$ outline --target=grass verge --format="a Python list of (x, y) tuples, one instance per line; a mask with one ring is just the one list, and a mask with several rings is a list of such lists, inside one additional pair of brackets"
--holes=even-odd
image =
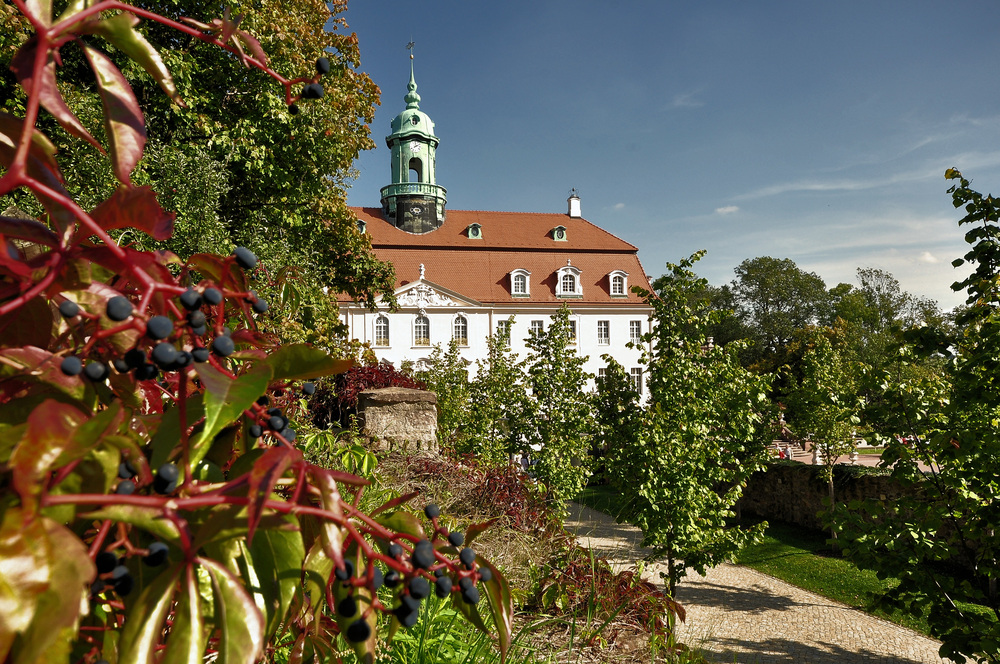
[[(871, 596), (892, 587), (898, 582), (893, 579), (882, 581), (871, 570), (863, 570), (832, 552), (825, 534), (778, 522), (769, 525), (762, 541), (743, 549), (734, 562), (770, 575), (788, 583), (831, 599), (865, 611), (928, 635), (929, 628), (925, 620), (900, 613), (888, 615), (883, 612), (868, 610)], [(580, 503), (616, 517), (621, 513), (622, 505), (621, 498), (614, 489), (608, 486), (588, 486), (575, 500)]]

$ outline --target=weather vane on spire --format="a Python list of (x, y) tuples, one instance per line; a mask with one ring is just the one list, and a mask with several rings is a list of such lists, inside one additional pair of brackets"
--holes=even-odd
[(415, 41), (411, 41), (406, 45), (406, 49), (411, 52), (410, 53), (410, 57), (411, 61), (413, 58), (413, 54), (412, 50), (415, 45)]

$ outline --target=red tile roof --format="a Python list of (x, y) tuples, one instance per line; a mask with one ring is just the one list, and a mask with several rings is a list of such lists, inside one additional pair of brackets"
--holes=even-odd
[[(572, 304), (641, 304), (641, 299), (629, 292), (627, 297), (611, 297), (608, 274), (617, 269), (628, 273), (628, 287), (638, 285), (648, 289), (649, 283), (637, 255), (637, 248), (584, 219), (556, 213), (525, 213), (449, 210), (442, 226), (434, 231), (419, 235), (399, 230), (383, 219), (380, 208), (352, 208), (358, 219), (364, 222), (377, 258), (394, 264), (397, 278), (396, 288), (419, 279), (419, 265), (424, 264), (426, 280), (485, 304), (508, 303), (558, 303), (566, 300)], [(583, 298), (557, 298), (555, 294), (556, 271), (568, 263), (581, 271)], [(510, 294), (509, 272), (520, 268), (530, 272), (530, 298), (514, 297)], [(469, 239), (466, 228), (473, 223), (481, 224), (482, 239)], [(557, 225), (566, 227), (567, 241), (555, 241), (551, 232)]]

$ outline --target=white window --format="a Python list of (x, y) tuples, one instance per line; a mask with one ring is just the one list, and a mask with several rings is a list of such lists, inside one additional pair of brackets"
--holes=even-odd
[(624, 278), (619, 275), (612, 276), (612, 295), (624, 295)]
[(530, 326), (530, 336), (537, 336), (543, 333), (544, 329), (544, 322), (541, 320), (532, 320)]
[(577, 341), (577, 320), (568, 320), (568, 332), (569, 342), (574, 345)]
[(627, 281), (628, 274), (625, 271), (617, 270), (610, 273), (608, 276), (610, 288), (610, 293), (612, 297), (627, 297), (628, 286)]
[(375, 346), (390, 346), (389, 331), (389, 321), (387, 317), (383, 315), (376, 316), (374, 327), (374, 340)]
[(530, 295), (530, 272), (521, 269), (510, 272), (511, 291), (512, 295), (520, 297), (526, 297)]
[(601, 345), (610, 345), (610, 321), (603, 320), (605, 321), (597, 321), (597, 342)]
[(636, 392), (641, 395), (643, 392), (643, 370), (639, 367), (634, 367), (630, 369), (630, 379)]
[(461, 346), (468, 346), (468, 322), (464, 315), (457, 315), (453, 322), (453, 331), (452, 338)]
[(510, 320), (501, 320), (497, 322), (497, 329), (496, 327), (497, 334), (509, 334), (510, 330)]
[(574, 275), (570, 274), (564, 274), (562, 277), (562, 291), (565, 293), (576, 293), (576, 280)]
[(599, 382), (604, 380), (606, 378), (607, 374), (607, 367), (603, 367), (598, 369), (598, 376), (597, 378)]
[(638, 320), (631, 320), (630, 323), (630, 341), (637, 343), (641, 342), (642, 330), (642, 321)]
[(430, 346), (430, 327), (429, 320), (426, 316), (420, 315), (416, 317), (414, 324), (414, 346)]
[(578, 297), (583, 296), (580, 277), (581, 271), (572, 265), (568, 259), (567, 265), (557, 270), (556, 293), (556, 297)]

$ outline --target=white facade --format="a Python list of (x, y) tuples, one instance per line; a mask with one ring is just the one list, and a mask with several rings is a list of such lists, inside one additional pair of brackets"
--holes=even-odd
[[(395, 291), (400, 307), (395, 313), (385, 310), (372, 312), (356, 305), (342, 306), (342, 319), (348, 327), (350, 337), (369, 343), (378, 358), (397, 367), (406, 361), (413, 362), (417, 369), (422, 368), (438, 344), (445, 349), (453, 338), (465, 339), (459, 346), (462, 357), (469, 362), (470, 375), (474, 375), (476, 362), (487, 358), (487, 339), (512, 317), (511, 350), (522, 360), (528, 355), (525, 340), (535, 325), (547, 330), (559, 306), (528, 303), (521, 305), (498, 304), (486, 305), (474, 301), (422, 278)], [(649, 307), (617, 303), (612, 306), (580, 303), (578, 307), (569, 299), (571, 324), (576, 328), (575, 352), (588, 358), (584, 369), (596, 377), (607, 364), (601, 357), (606, 354), (614, 357), (629, 373), (642, 372), (642, 346), (628, 347), (639, 335), (649, 331)]]

